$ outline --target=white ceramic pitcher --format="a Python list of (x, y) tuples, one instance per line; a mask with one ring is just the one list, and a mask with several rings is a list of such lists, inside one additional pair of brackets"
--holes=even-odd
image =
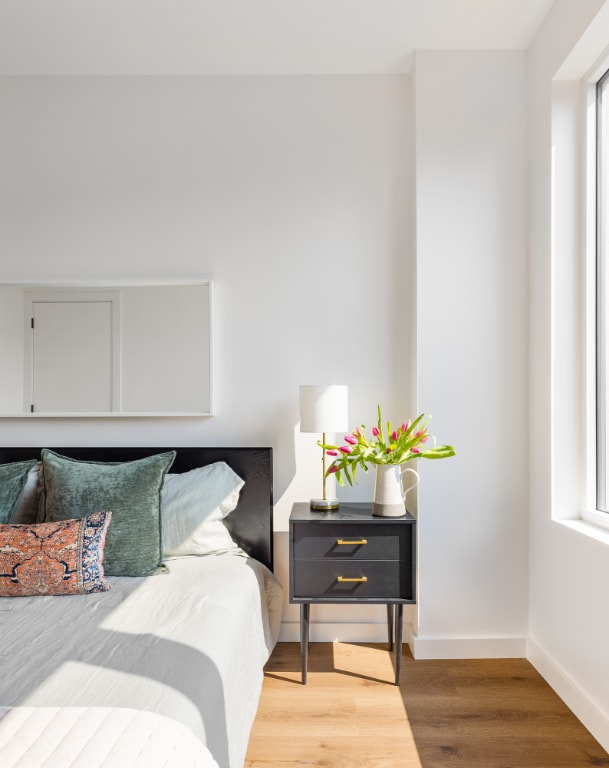
[[(419, 480), (418, 473), (413, 469), (404, 465), (388, 464), (380, 464), (375, 467), (376, 471), (373, 507), (373, 515), (378, 516), (397, 517), (406, 515), (405, 501), (407, 492), (417, 484)], [(414, 481), (409, 485), (405, 484), (405, 473), (413, 473)]]

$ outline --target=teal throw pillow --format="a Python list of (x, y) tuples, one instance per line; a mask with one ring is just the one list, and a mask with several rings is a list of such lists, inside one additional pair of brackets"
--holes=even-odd
[(146, 576), (155, 572), (161, 564), (162, 552), (160, 510), (160, 493), (164, 478), (175, 458), (174, 450), (129, 462), (88, 462), (69, 458), (43, 448), (42, 455), (42, 475), (43, 483), (39, 522), (44, 522), (73, 519), (104, 510), (112, 511), (112, 521), (108, 529), (105, 546), (104, 567), (106, 576)]
[(23, 489), (25, 485), (29, 470), (36, 464), (36, 459), (26, 461), (9, 463), (0, 465), (0, 524), (5, 524), (11, 521), (11, 517), (13, 512), (16, 507)]

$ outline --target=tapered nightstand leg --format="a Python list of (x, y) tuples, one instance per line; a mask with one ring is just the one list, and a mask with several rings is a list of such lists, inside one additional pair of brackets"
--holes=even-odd
[(388, 646), (390, 653), (393, 649), (394, 645), (394, 604), (390, 603), (387, 606), (387, 614), (388, 636)]
[(403, 605), (398, 603), (396, 607), (395, 630), (395, 674), (396, 672), (395, 684), (400, 686), (403, 633)]
[(310, 603), (302, 603), (300, 611), (300, 634), (301, 656), (301, 672), (302, 684), (306, 686), (307, 680), (308, 648), (309, 642), (309, 623)]

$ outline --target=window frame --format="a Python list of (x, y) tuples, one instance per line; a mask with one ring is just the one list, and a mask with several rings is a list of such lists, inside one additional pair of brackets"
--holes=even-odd
[[(609, 544), (609, 512), (598, 508), (600, 495), (609, 491), (609, 475), (602, 479), (600, 469), (604, 464), (609, 445), (601, 430), (601, 418), (605, 418), (609, 400), (605, 390), (605, 398), (600, 398), (603, 386), (601, 370), (603, 366), (609, 364), (601, 350), (601, 318), (604, 322), (601, 282), (604, 277), (603, 271), (609, 269), (609, 261), (605, 267), (599, 257), (599, 247), (601, 242), (600, 217), (600, 170), (602, 161), (599, 153), (601, 116), (599, 106), (600, 83), (609, 84), (609, 59), (605, 56), (601, 65), (597, 65), (582, 82), (585, 87), (584, 174), (584, 196), (583, 229), (586, 279), (585, 298), (584, 302), (586, 322), (585, 343), (586, 347), (585, 362), (587, 384), (584, 388), (585, 396), (585, 415), (586, 433), (585, 468), (586, 486), (584, 503), (580, 510), (579, 518), (588, 527), (581, 530)], [(609, 164), (609, 142), (605, 148)], [(604, 310), (609, 313), (609, 303)], [(609, 291), (606, 298), (609, 301)]]
[(603, 108), (603, 99), (609, 98), (609, 68), (595, 83), (595, 139), (594, 143), (595, 163), (594, 236), (596, 290), (595, 295), (596, 337), (595, 341), (596, 351), (596, 498), (595, 510), (606, 515), (609, 511), (607, 495), (607, 388), (608, 383), (606, 345), (606, 325), (608, 292), (605, 287), (607, 278), (607, 260), (609, 254), (605, 253), (604, 236), (607, 225), (603, 209), (605, 204), (607, 171), (605, 166), (608, 162), (606, 142), (603, 142), (603, 130), (606, 119)]
[(595, 140), (593, 145), (595, 156), (594, 238), (595, 260), (595, 304), (596, 392), (596, 489), (595, 500), (596, 522), (605, 522), (609, 527), (609, 500), (607, 496), (608, 481), (607, 472), (607, 416), (609, 375), (606, 351), (607, 339), (606, 329), (609, 292), (606, 287), (609, 254), (605, 248), (607, 228), (609, 224), (606, 218), (609, 170), (609, 141), (603, 139), (603, 131), (609, 133), (609, 68), (595, 82)]

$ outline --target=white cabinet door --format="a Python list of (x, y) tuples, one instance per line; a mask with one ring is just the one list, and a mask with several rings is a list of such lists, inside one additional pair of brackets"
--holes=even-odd
[(111, 300), (62, 301), (54, 300), (32, 300), (31, 393), (32, 411), (40, 413), (84, 413), (111, 412), (117, 408), (113, 400), (114, 383), (113, 316), (113, 305)]

